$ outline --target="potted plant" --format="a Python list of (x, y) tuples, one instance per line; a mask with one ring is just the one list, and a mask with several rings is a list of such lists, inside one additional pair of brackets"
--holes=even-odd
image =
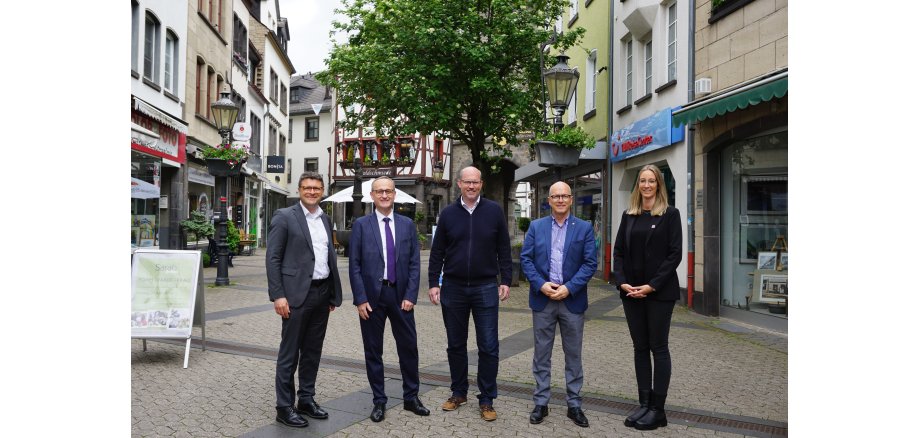
[(216, 146), (202, 149), (202, 154), (206, 160), (209, 172), (212, 175), (220, 177), (238, 175), (243, 163), (247, 160), (250, 153), (248, 146), (243, 146), (228, 144), (223, 144)]
[(578, 164), (578, 158), (582, 149), (592, 149), (595, 145), (594, 139), (580, 127), (576, 126), (567, 126), (555, 132), (544, 135), (542, 140), (535, 140), (535, 147), (538, 164), (543, 167), (558, 166), (573, 166)]
[[(198, 249), (198, 242), (201, 237), (209, 238), (213, 236), (215, 232), (215, 229), (211, 221), (208, 220), (203, 213), (197, 210), (192, 210), (190, 213), (190, 218), (180, 222), (180, 227), (188, 233), (193, 235), (195, 239), (195, 249)], [(205, 263), (206, 267), (209, 263)]]

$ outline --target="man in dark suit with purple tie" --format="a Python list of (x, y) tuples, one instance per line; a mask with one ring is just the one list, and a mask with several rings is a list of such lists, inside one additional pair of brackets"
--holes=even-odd
[(418, 396), (419, 384), (417, 337), (413, 310), (418, 296), (420, 272), (420, 253), (415, 225), (409, 218), (394, 213), (393, 208), (396, 194), (394, 181), (387, 177), (379, 177), (372, 184), (372, 197), (375, 207), (374, 213), (357, 219), (354, 223), (350, 243), (349, 274), (358, 313), (365, 352), (366, 370), (373, 397), (372, 421), (377, 422), (384, 420), (387, 400), (384, 383), (384, 370), (382, 358), (384, 328), (389, 318), (396, 343), (403, 383), (404, 409), (423, 416), (429, 415), (429, 410), (425, 408)]

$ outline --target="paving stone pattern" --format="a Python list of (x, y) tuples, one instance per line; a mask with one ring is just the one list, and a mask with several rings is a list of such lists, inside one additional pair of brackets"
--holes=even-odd
[[(343, 305), (331, 314), (317, 384), (317, 402), (331, 412), (328, 420), (311, 420), (307, 429), (288, 428), (275, 422), (274, 371), (281, 324), (268, 299), (263, 249), (250, 256), (235, 257), (228, 287), (213, 287), (216, 268), (205, 268), (206, 341), (223, 348), (192, 349), (187, 370), (182, 368), (184, 341), (148, 340), (145, 352), (141, 340), (131, 340), (132, 400), (132, 437), (246, 437), (327, 436), (343, 437), (512, 436), (764, 436), (768, 434), (669, 416), (669, 426), (643, 433), (622, 425), (626, 410), (609, 406), (630, 407), (637, 399), (630, 338), (618, 294), (601, 280), (593, 280), (589, 290), (590, 303), (583, 347), (585, 413), (592, 427), (578, 428), (565, 415), (564, 355), (558, 330), (553, 352), (552, 371), (553, 400), (546, 421), (538, 426), (527, 422), (531, 409), (533, 336), (526, 281), (511, 290), (511, 298), (501, 304), (499, 319), (500, 352), (499, 397), (495, 402), (498, 421), (481, 421), (475, 397), (476, 353), (475, 332), (471, 318), (468, 345), (470, 369), (470, 403), (453, 412), (440, 411), (440, 404), (450, 395), (445, 332), (440, 308), (427, 300), (427, 250), (422, 253), (422, 288), (415, 311), (423, 386), (420, 396), (432, 414), (422, 418), (402, 409), (400, 376), (392, 334), (385, 335), (384, 362), (388, 369), (387, 390), (389, 402), (384, 422), (370, 422), (371, 395), (363, 365), (364, 355), (358, 319), (347, 278), (347, 259), (339, 258), (339, 271), (343, 277)], [(785, 435), (788, 413), (787, 336), (730, 321), (700, 316), (677, 305), (673, 319), (670, 339), (673, 373), (667, 407), (670, 412), (684, 412), (705, 417), (775, 428)], [(201, 339), (201, 328), (194, 328), (192, 338)]]

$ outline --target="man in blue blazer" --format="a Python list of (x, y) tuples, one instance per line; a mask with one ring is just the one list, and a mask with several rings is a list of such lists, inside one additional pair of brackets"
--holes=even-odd
[(383, 337), (386, 321), (390, 321), (396, 343), (403, 383), (404, 409), (425, 417), (430, 414), (418, 397), (419, 383), (417, 337), (413, 310), (418, 296), (420, 272), (420, 252), (415, 224), (408, 218), (394, 213), (393, 208), (396, 194), (394, 181), (387, 177), (379, 177), (372, 184), (372, 197), (375, 207), (374, 214), (361, 217), (354, 222), (350, 241), (349, 274), (353, 290), (354, 304), (357, 308), (365, 353), (366, 371), (373, 394), (373, 408), (370, 417), (375, 423), (384, 420), (387, 399), (384, 382)]
[(557, 322), (559, 324), (565, 358), (565, 372), (568, 410), (567, 415), (577, 426), (588, 427), (589, 423), (582, 410), (580, 392), (583, 381), (583, 371), (581, 357), (584, 326), (584, 314), (588, 306), (587, 293), (587, 284), (596, 270), (597, 262), (594, 232), (591, 224), (571, 215), (572, 195), (570, 185), (560, 181), (550, 187), (548, 201), (552, 209), (552, 215), (538, 219), (532, 222), (526, 234), (521, 254), (521, 267), (530, 284), (529, 302), (533, 317), (534, 346), (533, 369), (536, 385), (533, 396), (535, 407), (530, 417), (531, 424), (540, 424), (548, 413), (548, 403), (550, 396), (551, 358)]

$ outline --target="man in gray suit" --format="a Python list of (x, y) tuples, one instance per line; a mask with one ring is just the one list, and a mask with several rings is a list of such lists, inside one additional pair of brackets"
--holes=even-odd
[[(314, 400), (316, 380), (329, 314), (342, 303), (341, 285), (336, 263), (336, 254), (333, 244), (331, 222), (319, 206), (323, 191), (323, 179), (317, 172), (305, 172), (299, 178), (299, 202), (294, 206), (278, 209), (274, 214), (269, 228), (266, 261), (269, 296), (274, 305), (276, 313), (282, 317), (282, 330), (275, 377), (277, 421), (292, 427), (307, 427), (309, 422), (299, 414), (321, 419), (328, 418), (328, 414)], [(296, 410), (294, 406), (294, 369), (298, 369), (299, 386)]]

